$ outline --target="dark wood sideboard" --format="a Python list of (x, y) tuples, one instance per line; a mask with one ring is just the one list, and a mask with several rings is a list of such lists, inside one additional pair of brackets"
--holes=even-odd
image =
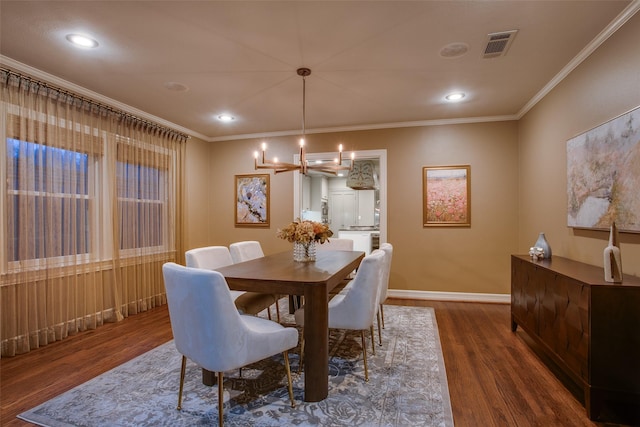
[(511, 255), (511, 327), (514, 333), (519, 325), (542, 349), (549, 358), (572, 380), (584, 390), (584, 401), (587, 414), (591, 420), (597, 420), (605, 402), (628, 404), (640, 406), (640, 277), (625, 275), (622, 284), (615, 284), (604, 281), (604, 269), (561, 257), (534, 261), (527, 255)]

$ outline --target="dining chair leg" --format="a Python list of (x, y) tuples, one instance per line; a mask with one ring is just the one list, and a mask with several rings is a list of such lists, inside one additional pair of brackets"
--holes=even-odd
[(219, 372), (218, 375), (218, 389), (219, 421), (219, 427), (223, 427), (224, 423), (224, 409), (223, 404), (224, 399), (223, 376), (223, 372)]
[(288, 390), (291, 403), (291, 407), (293, 408), (295, 407), (295, 403), (293, 394), (292, 381), (290, 366), (287, 350), (283, 352), (286, 371), (287, 375), (288, 383)]
[(366, 343), (365, 330), (361, 330), (361, 337), (363, 353), (364, 366), (365, 374), (365, 381), (367, 382), (369, 381), (368, 372), (367, 358), (366, 351)]
[(289, 295), (289, 314), (294, 314), (295, 310), (296, 310), (302, 307), (302, 296), (296, 295)]
[(380, 311), (382, 322), (382, 326), (383, 330), (385, 328), (384, 315), (383, 304), (380, 304)]
[(178, 401), (177, 410), (181, 410), (181, 404), (183, 391), (183, 387), (185, 375), (186, 367), (186, 362), (187, 358), (183, 354), (182, 359), (181, 368), (180, 379), (179, 390)]
[(302, 328), (300, 342), (299, 364), (298, 369), (298, 374), (302, 372), (303, 361), (304, 349), (305, 340), (304, 342), (304, 328)]
[(375, 354), (375, 337), (373, 325), (370, 326), (370, 331), (372, 346), (372, 352), (374, 356)]
[(380, 312), (378, 312), (376, 318), (377, 316), (377, 321), (379, 340), (379, 345), (382, 346), (382, 342), (381, 327), (381, 316)]

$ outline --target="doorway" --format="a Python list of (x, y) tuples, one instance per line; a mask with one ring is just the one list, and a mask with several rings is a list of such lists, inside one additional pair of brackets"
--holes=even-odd
[[(366, 200), (368, 205), (368, 199), (375, 197), (372, 201), (372, 213), (363, 210), (362, 215), (358, 215), (356, 210), (352, 218), (350, 213), (345, 215), (346, 221), (351, 223), (330, 224), (333, 227), (341, 227), (357, 226), (359, 217), (374, 215), (376, 228), (379, 228), (379, 236), (380, 242), (387, 242), (387, 167), (386, 150), (363, 150), (354, 152), (356, 160), (373, 160), (379, 167), (378, 172), (377, 189), (369, 190), (366, 194), (358, 194), (363, 191), (353, 190), (356, 198), (351, 203), (357, 207), (359, 199)], [(328, 184), (312, 184), (312, 182), (319, 181), (311, 176), (304, 176), (297, 171), (293, 173), (294, 185), (294, 218), (303, 218), (307, 216), (316, 221), (316, 216), (315, 208), (309, 209), (309, 206), (320, 206), (326, 201), (328, 212), (327, 220), (331, 218), (333, 209), (340, 211), (337, 205), (332, 209), (330, 197), (330, 189)], [(336, 153), (306, 153), (306, 157), (309, 162), (331, 161)], [(294, 163), (299, 163), (299, 153), (294, 158)], [(333, 178), (327, 175), (325, 182)], [(313, 199), (312, 194), (318, 198), (317, 202)], [(340, 196), (340, 200), (344, 202), (344, 198)], [(351, 155), (346, 153), (345, 158)], [(334, 235), (338, 234), (335, 229)], [(346, 181), (346, 177), (341, 178)], [(319, 217), (322, 218), (322, 212)]]

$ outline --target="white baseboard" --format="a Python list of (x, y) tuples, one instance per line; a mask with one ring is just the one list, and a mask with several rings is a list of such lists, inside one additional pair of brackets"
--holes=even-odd
[(401, 290), (388, 289), (388, 297), (395, 298), (427, 300), (448, 301), (474, 302), (493, 303), (511, 303), (511, 294), (505, 294), (472, 293), (452, 292), (428, 291)]

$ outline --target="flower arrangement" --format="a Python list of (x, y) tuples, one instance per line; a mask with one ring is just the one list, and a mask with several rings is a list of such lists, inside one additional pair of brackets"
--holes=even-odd
[(313, 241), (318, 242), (321, 244), (327, 241), (333, 234), (327, 224), (306, 220), (297, 219), (297, 220), (278, 230), (276, 235), (277, 237), (291, 242), (295, 242), (303, 244), (307, 244)]

